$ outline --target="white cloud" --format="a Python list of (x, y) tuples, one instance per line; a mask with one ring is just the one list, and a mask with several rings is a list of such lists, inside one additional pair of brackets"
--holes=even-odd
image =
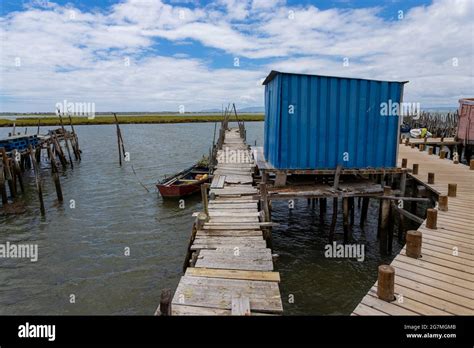
[[(286, 6), (283, 1), (251, 1), (221, 0), (215, 5), (184, 7), (189, 1), (177, 1), (167, 4), (160, 1), (130, 0), (118, 3), (103, 11), (84, 12), (72, 7), (48, 3), (44, 6), (29, 5), (24, 11), (12, 13), (0, 19), (1, 50), (0, 59), (0, 81), (2, 85), (0, 110), (51, 111), (55, 103), (64, 99), (96, 102), (97, 110), (177, 110), (178, 105), (185, 104), (187, 110), (209, 109), (234, 100), (244, 106), (263, 105), (263, 88), (256, 83), (272, 69), (285, 71), (384, 79), (411, 80), (405, 89), (405, 100), (414, 100), (426, 105), (455, 105), (458, 98), (468, 96), (473, 91), (473, 27), (474, 3), (469, 0), (437, 0), (431, 5), (412, 8), (399, 20), (388, 21), (380, 17), (380, 8), (321, 10), (313, 6)], [(190, 52), (194, 41), (219, 54), (224, 53), (241, 58), (241, 67), (235, 68), (230, 57), (228, 68), (211, 68), (212, 57), (199, 59)], [(156, 44), (159, 38), (174, 43), (175, 51), (169, 54)], [(349, 66), (343, 67), (343, 58), (349, 59)], [(15, 66), (16, 58), (20, 58), (22, 66)], [(131, 66), (125, 66), (124, 59), (129, 59)]]

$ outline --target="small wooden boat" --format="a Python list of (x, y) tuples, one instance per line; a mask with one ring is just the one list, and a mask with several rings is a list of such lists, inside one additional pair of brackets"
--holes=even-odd
[(201, 184), (209, 182), (210, 178), (209, 173), (209, 168), (198, 164), (193, 166), (161, 181), (159, 181), (156, 185), (162, 197), (172, 197), (176, 198), (190, 195), (197, 192), (200, 192), (201, 188)]

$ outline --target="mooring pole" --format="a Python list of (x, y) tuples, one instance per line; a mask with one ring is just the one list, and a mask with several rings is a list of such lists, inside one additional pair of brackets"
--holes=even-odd
[(60, 182), (58, 169), (56, 165), (55, 159), (53, 155), (50, 147), (48, 146), (47, 148), (50, 159), (52, 176), (56, 191), (57, 195), (58, 201), (61, 202), (63, 201), (63, 197), (62, 190)]
[(74, 166), (73, 163), (72, 158), (69, 146), (68, 137), (69, 139), (68, 134), (64, 126), (61, 114), (58, 109), (58, 114), (62, 131), (63, 131), (63, 133), (65, 144), (69, 159), (71, 165), (72, 170)]
[(35, 175), (35, 179), (38, 192), (38, 199), (39, 197), (41, 215), (45, 216), (45, 210), (42, 191), (42, 186), (41, 181), (38, 164), (35, 160), (34, 158), (34, 154), (32, 146), (30, 144), (29, 149), (29, 153), (31, 160), (32, 161)]

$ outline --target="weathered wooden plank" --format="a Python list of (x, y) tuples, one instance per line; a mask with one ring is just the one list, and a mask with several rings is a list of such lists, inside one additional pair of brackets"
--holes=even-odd
[(234, 297), (232, 298), (231, 309), (232, 315), (245, 316), (250, 316), (250, 302), (248, 297)]
[(216, 278), (250, 280), (267, 281), (280, 282), (280, 276), (278, 272), (256, 271), (237, 270), (221, 269), (216, 269), (193, 267), (189, 267), (186, 271), (185, 275), (194, 276)]
[[(250, 309), (257, 311), (273, 313), (281, 313), (283, 309), (278, 286), (276, 282), (258, 281), (251, 281), (231, 279), (223, 279), (188, 276), (183, 276), (179, 283), (173, 299), (172, 304), (181, 304), (223, 309), (231, 309), (231, 305), (232, 297), (238, 295), (250, 298)], [(180, 303), (180, 298), (185, 303)]]

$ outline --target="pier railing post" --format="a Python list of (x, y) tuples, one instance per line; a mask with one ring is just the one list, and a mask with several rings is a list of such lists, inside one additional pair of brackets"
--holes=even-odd
[(378, 279), (377, 294), (379, 299), (389, 302), (393, 301), (395, 298), (394, 294), (395, 274), (395, 270), (393, 266), (387, 265), (380, 265), (378, 268)]
[(451, 197), (456, 197), (457, 191), (457, 184), (448, 184), (448, 196)]
[(204, 212), (207, 215), (205, 216), (209, 216), (208, 205), (208, 199), (207, 190), (209, 186), (209, 184), (205, 183), (201, 185), (201, 193), (203, 206)]
[(427, 209), (427, 213), (426, 226), (428, 229), (437, 229), (437, 210), (435, 209)]
[(448, 196), (446, 195), (440, 195), (438, 198), (438, 209), (441, 211), (448, 211)]
[(421, 256), (422, 238), (422, 232), (418, 231), (411, 230), (407, 232), (406, 239), (406, 256), (413, 258), (418, 258)]

